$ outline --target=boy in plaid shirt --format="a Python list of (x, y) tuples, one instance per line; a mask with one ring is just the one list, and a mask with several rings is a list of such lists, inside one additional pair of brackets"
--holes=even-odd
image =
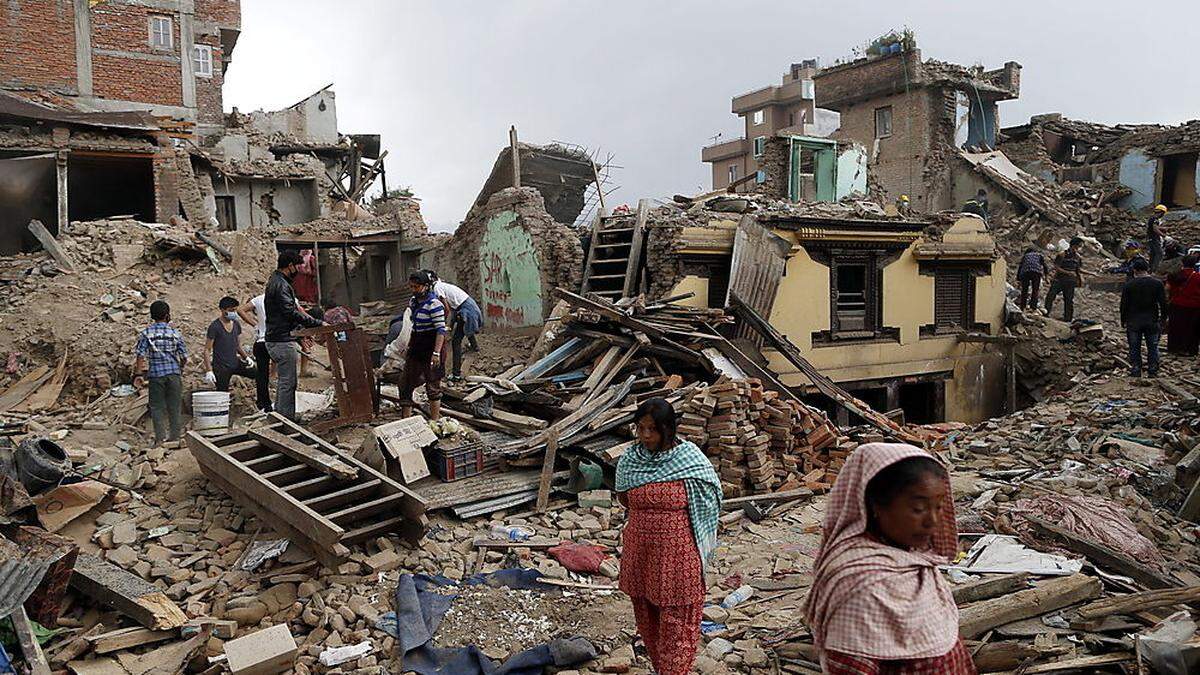
[(170, 326), (170, 308), (167, 302), (159, 300), (151, 303), (150, 312), (153, 323), (140, 333), (135, 351), (136, 357), (135, 372), (139, 381), (145, 376), (149, 379), (149, 406), (153, 424), (156, 445), (161, 445), (166, 440), (177, 443), (182, 433), (181, 415), (182, 397), (182, 384), (181, 375), (187, 359), (186, 347), (179, 332)]

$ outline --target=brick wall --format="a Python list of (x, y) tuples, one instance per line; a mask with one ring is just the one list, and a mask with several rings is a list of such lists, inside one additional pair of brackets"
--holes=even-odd
[(223, 102), (222, 91), (223, 83), (222, 60), (223, 54), (218, 36), (196, 34), (194, 43), (211, 46), (212, 50), (212, 64), (213, 72), (211, 77), (196, 77), (196, 88), (197, 120), (199, 124), (223, 125)]
[[(179, 13), (126, 4), (102, 4), (92, 7), (93, 78), (95, 95), (103, 98), (179, 106), (183, 105), (181, 65), (179, 59), (181, 43)], [(168, 16), (172, 17), (173, 41), (171, 50), (150, 47), (149, 26), (150, 16)], [(140, 54), (144, 57), (116, 56), (97, 52), (101, 49)]]
[(19, 2), (0, 2), (0, 85), (39, 87), (72, 93), (77, 91), (77, 80), (74, 29), (74, 3), (70, 0), (23, 0)]
[[(929, 196), (924, 182), (925, 164), (924, 159), (933, 148), (934, 126), (940, 118), (935, 112), (942, 104), (940, 90), (919, 89), (914, 91), (877, 98), (848, 106), (841, 113), (841, 127), (835, 136), (856, 141), (868, 149), (868, 156), (871, 160), (871, 177), (884, 192), (885, 203), (890, 203), (903, 194), (909, 195), (914, 208), (919, 211), (927, 211)], [(892, 106), (892, 134), (878, 140), (878, 153), (874, 154), (875, 140), (875, 110), (887, 106)]]
[(207, 21), (214, 22), (222, 27), (233, 28), (240, 28), (240, 0), (196, 0), (194, 6), (195, 17), (197, 21)]

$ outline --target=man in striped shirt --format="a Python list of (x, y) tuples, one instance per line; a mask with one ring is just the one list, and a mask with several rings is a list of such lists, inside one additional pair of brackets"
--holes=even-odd
[(403, 418), (411, 415), (413, 405), (412, 394), (423, 383), (430, 403), (430, 419), (435, 420), (440, 419), (441, 382), (445, 373), (441, 355), (447, 332), (446, 313), (445, 307), (433, 291), (434, 280), (427, 271), (419, 271), (410, 274), (409, 285), (413, 294), (410, 304), (412, 327), (405, 363), (404, 379), (400, 391)]
[(179, 331), (170, 326), (170, 307), (166, 301), (157, 300), (150, 305), (150, 315), (153, 323), (140, 334), (136, 345), (135, 384), (139, 387), (144, 377), (149, 379), (149, 403), (156, 445), (179, 442), (182, 432), (182, 372), (187, 360), (187, 350)]

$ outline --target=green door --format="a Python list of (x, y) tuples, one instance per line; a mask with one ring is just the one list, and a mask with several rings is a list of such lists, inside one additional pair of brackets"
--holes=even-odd
[(815, 174), (816, 200), (822, 202), (831, 202), (836, 201), (836, 149), (827, 148), (814, 148), (807, 151), (815, 153)]

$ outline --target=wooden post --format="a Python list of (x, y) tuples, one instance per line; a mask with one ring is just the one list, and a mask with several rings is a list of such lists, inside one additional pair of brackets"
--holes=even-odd
[(60, 236), (65, 232), (69, 224), (69, 198), (68, 185), (69, 181), (68, 162), (68, 150), (60, 150), (56, 156), (57, 202), (57, 231)]
[(53, 235), (48, 231), (40, 221), (35, 219), (30, 221), (27, 227), (43, 247), (54, 259), (60, 268), (65, 272), (75, 272), (74, 262), (66, 252), (61, 249)]
[(1009, 344), (1006, 350), (1006, 381), (1007, 414), (1012, 414), (1016, 412), (1016, 366), (1015, 345)]
[(315, 273), (314, 272), (317, 295), (317, 303), (320, 307), (323, 297), (321, 283), (319, 247), (318, 241), (314, 239), (313, 244), (314, 267)]
[(557, 451), (559, 432), (558, 428), (551, 428), (548, 432), (544, 460), (540, 477), (535, 512), (544, 513), (547, 507), (550, 493), (551, 482), (553, 477)]
[(521, 188), (521, 164), (517, 136), (517, 132), (514, 124), (510, 129), (509, 135), (510, 139), (510, 150), (512, 159), (513, 181), (513, 188)]
[(596, 184), (598, 200), (601, 215), (605, 215), (607, 212), (604, 198), (603, 185), (598, 172), (598, 167), (594, 160), (592, 164), (594, 180)]
[(22, 654), (32, 675), (48, 675), (52, 672), (34, 633), (29, 619), (23, 606), (19, 605), (11, 615), (12, 622)]
[(343, 241), (341, 246), (342, 256), (342, 268), (347, 302), (348, 306), (353, 306), (357, 312), (358, 308), (354, 302), (351, 292), (351, 288), (348, 263), (347, 243)]

